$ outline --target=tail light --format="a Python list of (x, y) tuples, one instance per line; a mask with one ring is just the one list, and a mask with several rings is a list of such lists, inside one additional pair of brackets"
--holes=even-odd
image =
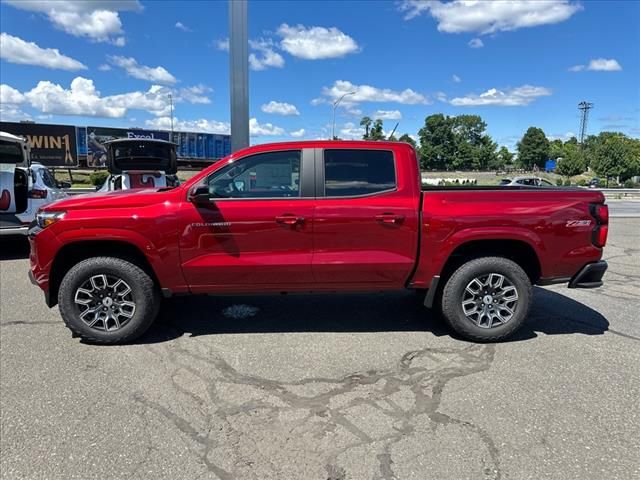
[(28, 196), (29, 198), (36, 199), (46, 199), (47, 197), (47, 190), (33, 189), (29, 191)]
[(591, 204), (591, 214), (596, 220), (596, 226), (593, 231), (592, 238), (592, 243), (596, 246), (601, 248), (605, 246), (607, 240), (608, 232), (609, 212), (608, 205), (602, 204)]

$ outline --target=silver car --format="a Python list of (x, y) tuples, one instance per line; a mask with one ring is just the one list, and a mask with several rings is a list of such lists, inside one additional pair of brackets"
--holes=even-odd
[(523, 176), (521, 177), (514, 177), (513, 179), (507, 178), (501, 180), (499, 186), (534, 186), (553, 187), (553, 184), (547, 180), (539, 177), (527, 177)]

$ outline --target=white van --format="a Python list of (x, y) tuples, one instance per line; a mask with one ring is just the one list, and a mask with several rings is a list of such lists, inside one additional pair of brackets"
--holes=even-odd
[(27, 141), (21, 137), (4, 132), (0, 132), (0, 236), (9, 235), (25, 235), (31, 222), (35, 219), (35, 215), (38, 209), (57, 200), (68, 197), (62, 188), (71, 187), (67, 182), (57, 182), (48, 168), (38, 163), (30, 163), (30, 149)]

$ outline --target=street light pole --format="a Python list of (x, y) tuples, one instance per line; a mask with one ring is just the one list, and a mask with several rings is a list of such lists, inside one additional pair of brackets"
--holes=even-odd
[(335, 138), (335, 114), (337, 107), (343, 99), (345, 97), (349, 95), (352, 95), (356, 93), (355, 91), (351, 91), (344, 94), (338, 99), (333, 102), (332, 133), (332, 140), (336, 139)]

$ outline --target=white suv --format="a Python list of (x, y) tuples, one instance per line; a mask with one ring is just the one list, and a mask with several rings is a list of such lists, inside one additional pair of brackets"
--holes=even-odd
[(68, 196), (63, 189), (71, 186), (65, 182), (57, 182), (49, 169), (41, 164), (30, 162), (30, 152), (28, 144), (23, 138), (4, 132), (0, 132), (0, 236), (9, 235), (26, 235), (30, 223), (34, 220), (37, 210), (43, 206)]

